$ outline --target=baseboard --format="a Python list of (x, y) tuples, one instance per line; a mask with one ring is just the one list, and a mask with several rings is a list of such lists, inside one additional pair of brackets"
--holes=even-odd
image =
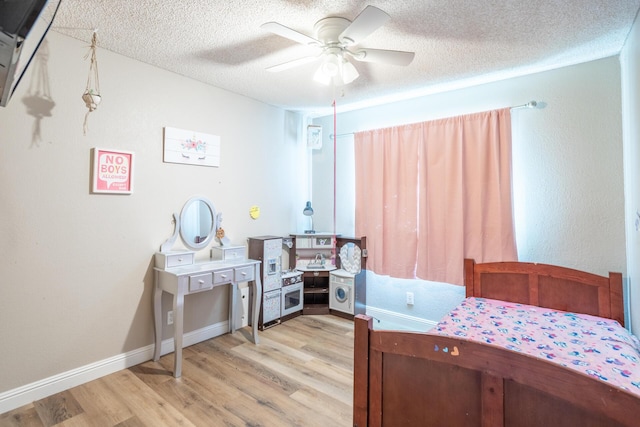
[[(4, 392), (0, 394), (0, 414), (7, 412), (32, 402), (99, 378), (153, 359), (154, 345), (152, 344), (147, 346), (121, 354), (56, 375)], [(201, 329), (184, 334), (183, 341), (183, 348), (229, 332), (229, 325), (227, 320)], [(161, 355), (173, 352), (174, 338), (161, 341)]]
[(368, 306), (366, 308), (366, 314), (374, 318), (375, 320), (374, 327), (378, 326), (381, 329), (396, 329), (420, 331), (426, 331), (434, 327), (437, 323), (437, 322), (400, 313), (374, 307)]

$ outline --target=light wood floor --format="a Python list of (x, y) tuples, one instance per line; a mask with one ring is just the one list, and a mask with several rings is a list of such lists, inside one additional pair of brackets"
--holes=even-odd
[(259, 333), (261, 343), (256, 346), (248, 340), (248, 330), (244, 329), (203, 342), (184, 349), (183, 372), (181, 379), (172, 378), (173, 354), (164, 355), (159, 362), (150, 361), (68, 390), (0, 415), (0, 426), (165, 426), (276, 426), (335, 427), (352, 425), (353, 343), (353, 322), (334, 316), (301, 316)]

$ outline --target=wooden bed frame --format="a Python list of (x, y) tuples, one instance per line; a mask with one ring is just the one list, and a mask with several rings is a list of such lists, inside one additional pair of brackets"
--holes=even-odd
[[(394, 426), (479, 426), (490, 427), (513, 426), (640, 426), (640, 400), (638, 396), (589, 377), (585, 374), (531, 356), (483, 344), (418, 332), (373, 330), (373, 318), (359, 314), (355, 319), (354, 378), (354, 427)], [(468, 258), (464, 263), (466, 295), (484, 297), (612, 318), (624, 325), (621, 273), (612, 273), (607, 277), (551, 265), (511, 262), (477, 264)]]

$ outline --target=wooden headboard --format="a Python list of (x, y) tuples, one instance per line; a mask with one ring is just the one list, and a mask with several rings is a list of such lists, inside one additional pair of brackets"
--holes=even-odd
[(520, 303), (565, 311), (599, 316), (614, 319), (624, 326), (624, 311), (621, 273), (611, 273), (607, 277), (567, 268), (544, 264), (513, 262), (476, 263), (471, 259), (464, 259), (464, 279), (467, 297), (474, 296)]

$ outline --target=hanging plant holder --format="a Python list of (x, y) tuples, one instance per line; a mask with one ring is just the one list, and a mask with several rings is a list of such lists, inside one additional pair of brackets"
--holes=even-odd
[(93, 89), (85, 92), (82, 96), (82, 98), (90, 112), (94, 111), (97, 107), (101, 100), (101, 96), (97, 93), (94, 93)]
[(83, 101), (88, 109), (87, 113), (85, 114), (84, 127), (83, 127), (85, 136), (88, 129), (88, 117), (90, 113), (96, 110), (101, 100), (99, 80), (98, 67), (96, 54), (97, 44), (97, 31), (94, 31), (92, 37), (90, 49), (85, 58), (90, 57), (90, 65), (86, 88), (82, 96)]

